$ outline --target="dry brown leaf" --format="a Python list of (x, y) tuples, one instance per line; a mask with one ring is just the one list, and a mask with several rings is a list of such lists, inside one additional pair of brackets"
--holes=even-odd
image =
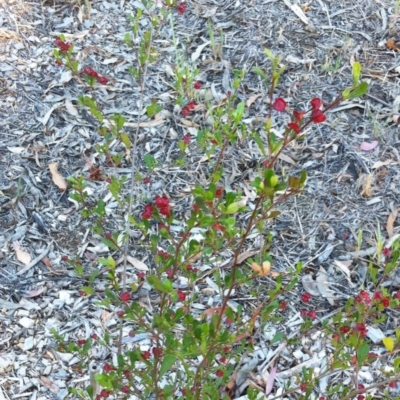
[(388, 39), (385, 45), (388, 49), (393, 50), (399, 51), (400, 49), (400, 44), (396, 42), (394, 38), (390, 38), (392, 39)]
[(254, 262), (251, 264), (251, 268), (260, 276), (265, 276), (269, 274), (271, 269), (271, 263), (268, 261), (264, 261), (261, 266), (258, 264)]
[(67, 183), (65, 179), (58, 171), (58, 162), (54, 162), (54, 163), (49, 164), (49, 169), (51, 173), (53, 182), (58, 188), (62, 190), (66, 190), (67, 188)]
[(222, 309), (222, 307), (213, 307), (209, 308), (210, 309), (204, 311), (203, 314), (205, 316), (210, 316), (221, 311)]
[(14, 242), (13, 245), (18, 261), (19, 261), (26, 266), (29, 265), (32, 259), (31, 260), (31, 255), (27, 252), (21, 249), (20, 245), (18, 242)]
[(246, 103), (247, 108), (251, 107), (252, 104), (261, 96), (263, 95), (261, 94), (256, 94), (249, 97), (249, 98)]
[(60, 389), (55, 383), (45, 376), (41, 376), (39, 379), (42, 385), (44, 386), (52, 392), (54, 393), (58, 393), (60, 390)]
[(282, 153), (280, 154), (279, 154), (278, 158), (291, 164), (295, 166), (297, 165), (295, 161), (290, 157)]
[(385, 161), (379, 161), (373, 164), (372, 169), (377, 169), (383, 166), (389, 165), (389, 164), (393, 162), (393, 159), (389, 159)]
[(363, 178), (362, 184), (363, 186), (361, 193), (362, 196), (366, 197), (370, 197), (373, 192), (372, 181), (372, 176), (370, 175), (363, 175), (363, 176), (359, 178)]
[(387, 232), (389, 237), (392, 237), (394, 234), (394, 222), (397, 216), (397, 210), (390, 212), (389, 216), (387, 220), (386, 227)]
[[(143, 271), (147, 271), (149, 270), (147, 265), (138, 259), (134, 257), (128, 255), (127, 257), (127, 261), (135, 268), (138, 270)], [(121, 257), (117, 260), (116, 265), (118, 265), (120, 264), (124, 261), (124, 257)]]

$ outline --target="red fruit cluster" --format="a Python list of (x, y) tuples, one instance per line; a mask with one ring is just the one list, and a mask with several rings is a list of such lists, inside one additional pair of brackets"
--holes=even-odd
[(170, 257), (169, 253), (168, 253), (163, 250), (159, 250), (158, 253), (158, 255), (164, 257), (165, 259), (169, 259)]
[(187, 135), (184, 135), (183, 142), (188, 145), (189, 143), (190, 145), (190, 139), (191, 139), (189, 134), (185, 134)]
[(372, 301), (368, 293), (364, 290), (363, 290), (361, 291), (360, 291), (359, 295), (355, 297), (355, 303), (362, 304), (366, 304), (364, 305), (369, 306), (370, 305)]
[(358, 323), (355, 328), (354, 331), (354, 332), (358, 333), (361, 337), (365, 337), (368, 332), (368, 328), (367, 330), (365, 323)]
[(191, 111), (193, 111), (196, 105), (197, 104), (193, 101), (191, 101), (183, 108), (181, 112), (182, 116), (187, 117)]
[[(313, 98), (310, 103), (312, 108), (311, 117), (311, 121), (314, 123), (320, 123), (325, 122), (326, 118), (325, 114), (321, 110), (323, 104), (321, 98)], [(295, 132), (297, 134), (299, 134), (301, 130), (301, 123), (306, 112), (304, 111), (295, 111), (293, 112), (292, 121), (288, 124), (288, 128)], [(273, 109), (279, 112), (285, 112), (287, 105), (286, 101), (282, 98), (276, 98), (272, 105)]]
[(162, 354), (162, 350), (161, 348), (153, 347), (152, 350), (153, 355), (156, 357), (160, 357)]
[(167, 216), (168, 218), (171, 214), (171, 211), (168, 197), (164, 195), (165, 196), (156, 196), (154, 201), (156, 206), (161, 214)]
[(84, 75), (92, 77), (96, 79), (98, 83), (103, 84), (107, 84), (108, 81), (106, 77), (103, 77), (98, 74), (92, 67), (88, 66), (87, 66), (80, 72)]
[(72, 44), (67, 42), (67, 43), (62, 40), (59, 38), (57, 38), (54, 42), (55, 45), (59, 48), (61, 52), (69, 52), (67, 51), (71, 48)]

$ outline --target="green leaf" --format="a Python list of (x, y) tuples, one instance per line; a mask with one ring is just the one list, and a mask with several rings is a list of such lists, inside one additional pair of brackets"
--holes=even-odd
[(282, 332), (276, 332), (270, 343), (272, 345), (280, 341), (284, 336)]
[(348, 99), (354, 98), (362, 96), (366, 94), (368, 89), (368, 83), (366, 82), (361, 82), (356, 88), (351, 91), (348, 97)]
[(266, 153), (265, 148), (260, 136), (259, 136), (257, 132), (253, 131), (252, 134), (252, 136), (258, 147), (264, 157), (266, 156)]
[(304, 184), (307, 178), (307, 171), (303, 170), (302, 169), (300, 176), (300, 183), (303, 184)]
[(358, 349), (357, 352), (357, 361), (360, 367), (362, 365), (366, 358), (370, 350), (370, 348), (368, 344), (364, 343), (362, 343)]
[(358, 62), (354, 62), (353, 66), (352, 67), (352, 71), (354, 86), (356, 86), (358, 85), (361, 73), (361, 64)]
[(159, 378), (160, 378), (166, 373), (170, 370), (173, 365), (177, 360), (177, 357), (174, 355), (170, 354), (166, 354), (162, 362), (159, 373)]
[(162, 283), (157, 276), (153, 275), (149, 275), (147, 278), (148, 283), (155, 289), (161, 292), (166, 293), (167, 293)]
[(102, 240), (103, 244), (104, 244), (108, 247), (116, 251), (119, 251), (120, 250), (118, 246), (110, 240), (106, 238), (102, 238)]
[(352, 89), (353, 88), (349, 88), (345, 89), (342, 93), (342, 97), (345, 99), (348, 99), (351, 91)]
[(255, 67), (252, 68), (252, 72), (256, 73), (258, 75), (264, 79), (266, 82), (267, 78), (267, 77), (265, 73), (260, 68), (255, 66)]
[(236, 213), (239, 209), (239, 204), (237, 203), (232, 203), (230, 204), (229, 204), (225, 211), (226, 213), (231, 214)]
[(153, 156), (154, 155), (149, 154), (145, 154), (143, 158), (146, 165), (148, 169), (153, 170), (155, 168), (156, 164), (156, 162)]
[(211, 216), (204, 216), (200, 221), (200, 227), (206, 227), (211, 226), (214, 222), (214, 218)]
[(130, 149), (131, 147), (131, 142), (129, 136), (125, 133), (121, 133), (120, 136), (120, 138), (123, 143), (127, 149)]
[(290, 188), (293, 190), (295, 190), (299, 189), (300, 185), (300, 178), (292, 176), (290, 176), (289, 179), (288, 183)]

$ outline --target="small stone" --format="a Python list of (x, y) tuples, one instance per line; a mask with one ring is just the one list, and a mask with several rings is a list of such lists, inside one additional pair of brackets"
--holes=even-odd
[(23, 317), (19, 322), (20, 325), (26, 328), (29, 328), (33, 326), (34, 324), (34, 320), (31, 319), (26, 317)]

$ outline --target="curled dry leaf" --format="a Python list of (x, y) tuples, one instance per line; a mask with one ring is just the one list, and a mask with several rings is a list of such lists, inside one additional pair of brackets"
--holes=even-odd
[(320, 292), (319, 292), (317, 284), (315, 280), (313, 279), (311, 274), (306, 274), (302, 276), (302, 283), (304, 290), (314, 296), (320, 296)]
[(18, 261), (19, 261), (26, 266), (29, 265), (32, 259), (31, 260), (31, 255), (27, 252), (21, 249), (20, 245), (18, 242), (14, 242), (13, 245)]
[(251, 264), (251, 268), (260, 276), (265, 276), (269, 274), (271, 269), (271, 263), (268, 261), (264, 261), (261, 266), (258, 264), (254, 262)]
[(330, 288), (329, 290), (328, 275), (325, 269), (321, 266), (320, 265), (320, 269), (317, 275), (316, 281), (318, 289), (321, 295), (328, 300), (328, 302), (332, 305), (334, 305), (334, 297), (331, 290)]
[(261, 96), (263, 95), (261, 94), (256, 94), (251, 96), (250, 96), (248, 100), (246, 101), (246, 105), (248, 108), (251, 107), (252, 104)]
[(53, 182), (58, 188), (62, 190), (66, 190), (67, 188), (67, 183), (65, 179), (58, 171), (57, 166), (58, 168), (58, 163), (56, 162), (49, 164), (49, 169), (51, 173)]

